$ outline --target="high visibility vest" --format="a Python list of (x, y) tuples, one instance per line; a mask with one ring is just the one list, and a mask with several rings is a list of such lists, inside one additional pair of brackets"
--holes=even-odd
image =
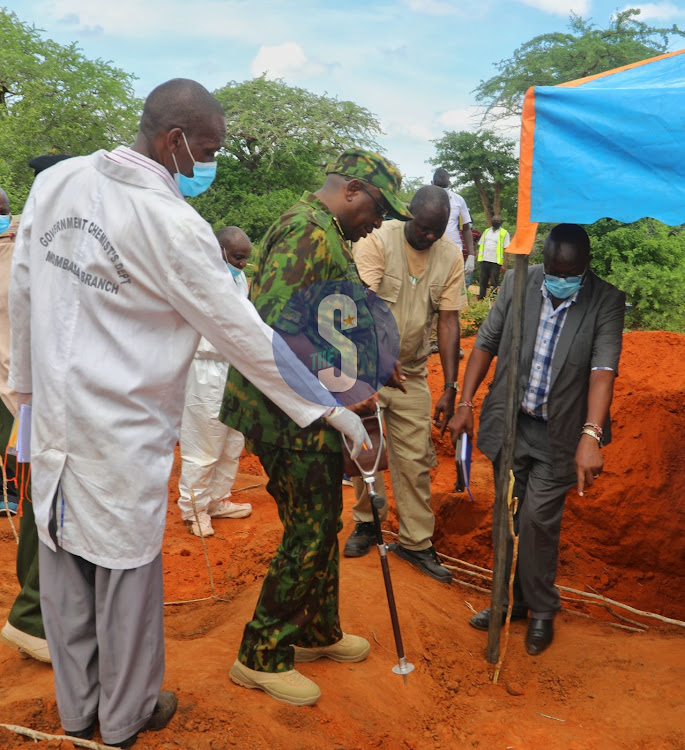
[[(496, 253), (497, 263), (502, 266), (504, 259), (504, 250), (503, 243), (507, 233), (507, 230), (502, 227), (498, 231)], [(491, 228), (487, 228), (481, 237), (479, 243), (479, 251), (477, 259), (480, 263), (483, 258), (484, 245), (486, 237), (491, 230)]]

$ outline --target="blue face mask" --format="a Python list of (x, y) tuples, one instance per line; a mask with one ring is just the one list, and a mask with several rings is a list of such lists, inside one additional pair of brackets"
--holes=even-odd
[(237, 268), (231, 264), (227, 262), (228, 269), (229, 269), (231, 273), (234, 278), (241, 276), (242, 272), (242, 270)]
[(570, 297), (578, 291), (582, 285), (583, 275), (577, 276), (571, 276), (562, 278), (552, 275), (545, 274), (544, 283), (549, 293), (557, 299), (566, 299)]
[(8, 229), (10, 225), (11, 221), (11, 215), (0, 215), (0, 234), (5, 233)]
[(195, 197), (206, 191), (211, 185), (215, 178), (217, 169), (217, 162), (197, 162), (190, 151), (185, 134), (182, 133), (185, 144), (189, 154), (194, 161), (193, 170), (193, 177), (187, 177), (179, 172), (178, 165), (176, 161), (175, 154), (171, 153), (177, 171), (174, 175), (174, 179), (184, 197)]

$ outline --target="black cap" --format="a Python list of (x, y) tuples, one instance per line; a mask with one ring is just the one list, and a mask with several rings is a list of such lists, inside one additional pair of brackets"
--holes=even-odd
[(66, 159), (71, 158), (72, 155), (66, 154), (48, 154), (35, 157), (28, 162), (28, 166), (34, 170), (34, 176), (37, 176), (41, 172), (59, 162)]

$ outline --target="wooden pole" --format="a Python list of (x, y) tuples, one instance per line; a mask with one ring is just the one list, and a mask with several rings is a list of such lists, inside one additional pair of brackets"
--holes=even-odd
[(504, 594), (508, 517), (507, 498), (509, 483), (509, 474), (513, 467), (513, 460), (516, 432), (516, 424), (519, 407), (519, 367), (524, 315), (527, 280), (528, 255), (517, 254), (515, 258), (514, 275), (514, 288), (512, 300), (512, 337), (510, 347), (507, 381), (504, 423), (504, 438), (500, 456), (497, 487), (493, 517), (493, 521), (497, 530), (497, 536), (494, 542), (494, 561), (487, 649), (487, 662), (497, 664), (499, 657), (500, 633)]

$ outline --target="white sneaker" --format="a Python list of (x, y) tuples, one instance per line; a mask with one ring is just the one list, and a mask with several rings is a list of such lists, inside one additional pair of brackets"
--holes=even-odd
[(235, 503), (227, 499), (217, 504), (214, 508), (210, 507), (208, 511), (210, 518), (234, 518), (232, 519), (244, 518), (250, 515), (252, 511), (252, 506), (248, 503)]
[(235, 683), (249, 689), (260, 689), (277, 700), (299, 706), (312, 705), (317, 702), (321, 695), (321, 691), (314, 682), (294, 669), (284, 672), (275, 673), (252, 670), (236, 660), (229, 673), (230, 679)]
[(295, 662), (312, 662), (322, 657), (326, 657), (337, 662), (359, 662), (364, 660), (368, 655), (370, 648), (369, 642), (365, 639), (361, 637), (343, 633), (342, 639), (335, 643), (328, 646), (309, 648), (294, 646), (295, 652)]
[(200, 537), (208, 537), (214, 535), (214, 530), (211, 523), (211, 517), (206, 513), (202, 512), (197, 514), (197, 520), (191, 518), (189, 529), (191, 534)]
[(32, 636), (14, 627), (7, 621), (0, 632), (0, 641), (6, 645), (18, 651), (24, 658), (30, 657), (42, 662), (50, 663), (51, 659), (48, 646), (47, 641), (38, 637)]

